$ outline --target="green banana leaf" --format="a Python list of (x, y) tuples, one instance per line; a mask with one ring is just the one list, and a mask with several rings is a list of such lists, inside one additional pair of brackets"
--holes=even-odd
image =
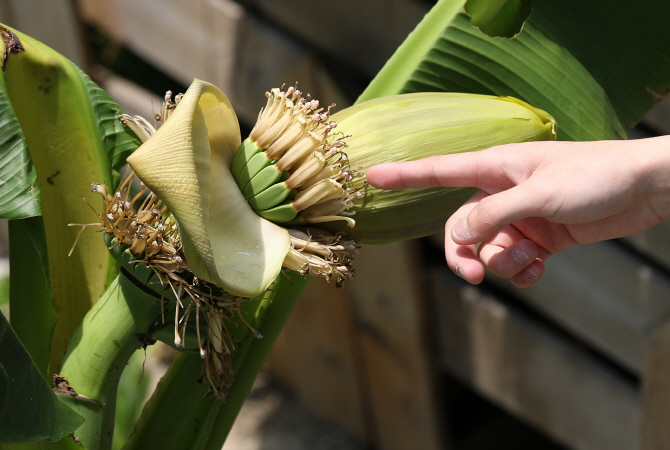
[[(140, 144), (139, 139), (119, 122), (120, 108), (91, 79), (62, 56), (21, 33), (0, 27), (4, 45), (12, 45), (12, 40), (19, 38), (26, 52), (9, 52), (0, 83), (0, 217), (11, 218), (31, 217), (23, 220), (13, 220), (10, 224), (11, 255), (10, 264), (10, 309), (12, 325), (32, 359), (16, 359), (20, 371), (35, 370), (50, 383), (49, 374), (59, 371), (60, 362), (73, 332), (88, 309), (104, 290), (115, 267), (99, 236), (90, 230), (79, 242), (72, 257), (67, 255), (79, 231), (66, 225), (73, 222), (92, 222), (95, 217), (81, 197), (92, 196), (89, 182), (117, 182), (119, 170), (129, 153)], [(17, 417), (48, 416), (50, 405), (36, 401), (10, 405), (10, 409)], [(39, 427), (22, 430), (21, 441), (14, 437), (6, 442), (37, 442), (46, 439), (57, 440)], [(83, 178), (84, 171), (71, 169), (73, 162), (78, 167), (90, 168), (97, 176)], [(55, 169), (49, 163), (49, 158), (61, 166)], [(62, 156), (49, 156), (54, 148)], [(45, 217), (32, 217), (43, 213)]]
[(75, 412), (59, 399), (43, 378), (39, 370), (33, 363), (28, 353), (10, 326), (4, 315), (0, 312), (0, 424), (0, 444), (19, 444), (57, 441), (70, 434), (84, 422), (84, 418)]
[(0, 76), (0, 218), (11, 219), (34, 216), (41, 214), (40, 193), (36, 173), (31, 160), (26, 141), (8, 96), (4, 78)]
[(670, 46), (670, 29), (665, 22), (670, 13), (670, 3), (647, 0), (634, 3), (626, 0), (614, 0), (606, 3), (565, 0), (559, 2), (535, 1), (521, 32), (513, 39), (490, 37), (472, 25), (461, 0), (441, 0), (388, 62), (358, 101), (404, 92), (435, 91), (455, 91), (518, 97), (552, 114), (559, 124), (559, 140), (593, 140), (625, 138), (626, 130), (642, 119), (645, 114), (670, 87), (670, 61), (667, 57), (667, 50)]
[[(4, 77), (0, 77), (0, 168), (0, 218), (13, 219), (41, 215), (40, 192), (37, 177), (23, 132), (14, 112), (8, 93)], [(104, 90), (99, 87), (87, 74), (77, 68), (86, 92), (93, 114), (92, 120), (97, 126), (100, 139), (107, 155), (113, 187), (118, 183), (119, 173), (127, 156), (141, 144), (140, 139), (129, 129), (123, 126), (118, 117), (123, 111)]]
[(10, 253), (10, 324), (46, 381), (50, 382), (49, 362), (52, 334), (56, 320), (56, 316), (51, 298), (51, 289), (49, 277), (48, 257), (42, 217), (38, 216), (24, 219), (9, 221)]
[(114, 190), (118, 184), (121, 169), (126, 163), (126, 158), (141, 145), (141, 140), (128, 128), (121, 124), (119, 117), (123, 112), (107, 93), (95, 83), (83, 71), (78, 70), (83, 82), (93, 109), (94, 119), (98, 126), (98, 131), (102, 140), (104, 149), (107, 153), (112, 179), (110, 190)]
[[(70, 257), (70, 251), (79, 231), (67, 224), (92, 222), (95, 217), (81, 197), (88, 197), (90, 204), (100, 199), (90, 191), (90, 182), (110, 182), (118, 178), (118, 170), (126, 155), (139, 145), (139, 139), (129, 130), (122, 126), (118, 118), (120, 108), (79, 69), (60, 54), (19, 32), (1, 26), (3, 44), (8, 48), (22, 47), (24, 51), (6, 53), (5, 70), (2, 76), (6, 89), (0, 104), (0, 115), (16, 114), (19, 142), (28, 143), (20, 148), (25, 171), (32, 171), (31, 158), (39, 185), (49, 259), (45, 276), (50, 279), (52, 300), (58, 317), (51, 339), (50, 370), (57, 371), (69, 340), (85, 313), (103, 292), (112, 278), (110, 274), (114, 267), (102, 241), (91, 231), (83, 233)], [(29, 305), (19, 309), (18, 303), (27, 301), (25, 296), (17, 296), (11, 319), (24, 322), (31, 319)], [(16, 286), (30, 282), (28, 273), (23, 280), (19, 268), (11, 271)], [(31, 193), (27, 188), (12, 200), (18, 204)], [(8, 151), (8, 144), (0, 144), (0, 154)], [(29, 315), (22, 319), (23, 310)]]

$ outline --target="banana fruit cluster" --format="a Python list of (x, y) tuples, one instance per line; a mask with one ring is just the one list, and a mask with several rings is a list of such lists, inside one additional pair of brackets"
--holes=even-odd
[(345, 184), (352, 179), (351, 171), (347, 171), (348, 159), (341, 149), (345, 146), (344, 137), (332, 138), (332, 132), (337, 124), (329, 120), (331, 110), (320, 107), (319, 102), (302, 96), (301, 92), (294, 87), (289, 87), (286, 91), (275, 89), (265, 94), (268, 99), (266, 107), (260, 112), (258, 120), (250, 135), (239, 147), (233, 160), (231, 172), (248, 203), (258, 215), (274, 223), (290, 225), (306, 224), (342, 220), (352, 227), (356, 224), (345, 211), (359, 195), (355, 190), (348, 189)]

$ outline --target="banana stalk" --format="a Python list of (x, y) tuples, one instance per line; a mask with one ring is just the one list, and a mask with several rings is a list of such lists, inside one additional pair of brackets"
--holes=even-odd
[(150, 329), (160, 317), (161, 308), (160, 299), (149, 295), (130, 281), (124, 274), (120, 274), (105, 293), (89, 312), (75, 335), (65, 357), (60, 374), (76, 392), (76, 397), (64, 396), (63, 400), (73, 409), (86, 418), (86, 422), (74, 432), (84, 448), (102, 450), (111, 448), (113, 433), (118, 380), (130, 357), (141, 345), (138, 335), (149, 335)]
[(82, 235), (72, 255), (68, 254), (77, 237), (78, 230), (67, 227), (71, 223), (88, 223), (91, 218), (91, 210), (81, 199), (81, 194), (93, 201), (89, 186), (93, 180), (111, 183), (110, 171), (83, 80), (79, 71), (71, 62), (53, 50), (25, 35), (3, 27), (3, 48), (16, 47), (18, 38), (23, 50), (17, 53), (4, 52), (9, 55), (5, 62), (5, 78), (8, 94), (27, 141), (31, 157), (37, 172), (49, 259), (52, 299), (57, 317), (51, 347), (50, 372), (57, 372), (71, 336), (91, 306), (105, 291), (111, 259), (102, 241), (94, 234)]
[[(214, 399), (202, 397), (202, 388), (192, 383), (201, 373), (202, 360), (194, 354), (179, 354), (147, 404), (133, 434), (123, 450), (130, 450), (152, 448), (160, 448), (166, 450), (180, 450), (185, 448), (200, 450), (221, 448), (273, 345), (307, 284), (308, 280), (295, 274), (290, 274), (289, 278), (281, 277), (267, 298), (272, 298), (272, 302), (265, 301), (264, 306), (258, 309), (259, 315), (251, 323), (263, 337), (258, 339), (249, 331), (237, 347), (233, 360), (235, 379), (224, 403)], [(177, 417), (180, 427), (173, 426)]]

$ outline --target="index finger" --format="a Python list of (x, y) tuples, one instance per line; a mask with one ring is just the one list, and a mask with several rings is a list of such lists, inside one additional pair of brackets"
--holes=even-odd
[(475, 187), (479, 188), (490, 187), (506, 189), (514, 185), (503, 166), (502, 159), (498, 152), (483, 150), (475, 152), (435, 156), (414, 161), (386, 163), (371, 167), (367, 171), (367, 179), (369, 183), (378, 188), (392, 190), (437, 187)]

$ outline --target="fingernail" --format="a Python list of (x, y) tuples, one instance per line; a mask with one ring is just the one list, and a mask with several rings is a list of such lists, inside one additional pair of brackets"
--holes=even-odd
[(522, 271), (523, 274), (525, 278), (529, 281), (535, 281), (539, 278), (537, 274), (531, 267), (528, 267)]
[(462, 268), (459, 266), (458, 265), (455, 269), (455, 273), (461, 278), (465, 277), (464, 276)]
[(468, 229), (467, 224), (466, 218), (463, 218), (455, 224), (452, 230), (452, 235), (459, 240), (465, 240), (470, 238), (471, 236), (470, 230)]
[(520, 265), (526, 265), (532, 262), (531, 258), (524, 252), (516, 248), (514, 248), (511, 253), (511, 257), (515, 260), (514, 261)]

